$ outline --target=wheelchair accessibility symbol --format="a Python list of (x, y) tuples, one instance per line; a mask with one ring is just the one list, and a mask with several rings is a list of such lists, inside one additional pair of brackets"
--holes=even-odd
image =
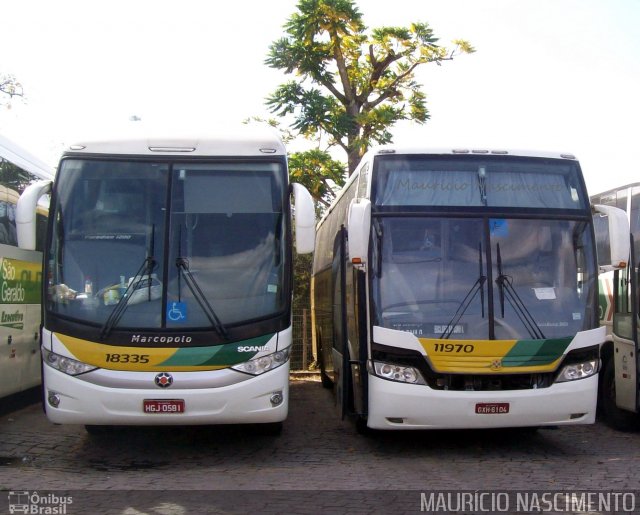
[(169, 302), (167, 310), (167, 319), (172, 322), (181, 322), (186, 321), (187, 317), (186, 315), (187, 309), (186, 303), (182, 302)]

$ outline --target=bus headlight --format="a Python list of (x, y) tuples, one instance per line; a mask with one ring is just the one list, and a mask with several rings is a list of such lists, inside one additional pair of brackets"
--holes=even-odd
[(425, 385), (426, 383), (421, 373), (414, 367), (406, 365), (401, 365), (375, 361), (373, 361), (373, 368), (375, 372), (375, 375), (388, 380), (412, 384), (418, 384)]
[(599, 367), (599, 359), (593, 359), (585, 362), (569, 364), (563, 367), (557, 377), (556, 382), (566, 382), (586, 378), (597, 374)]
[(44, 363), (59, 371), (69, 375), (75, 376), (94, 370), (99, 367), (92, 366), (71, 358), (59, 355), (55, 353), (43, 348), (43, 359)]
[(231, 368), (235, 370), (253, 375), (259, 375), (276, 368), (280, 367), (288, 361), (290, 354), (291, 347), (287, 348), (268, 355), (255, 358), (245, 362), (234, 365)]

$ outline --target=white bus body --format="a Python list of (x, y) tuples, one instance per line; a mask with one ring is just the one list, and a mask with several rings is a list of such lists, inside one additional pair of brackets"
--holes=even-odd
[(35, 205), (32, 214), (39, 236), (37, 250), (27, 250), (18, 247), (16, 223), (16, 206), (20, 193), (31, 183), (45, 179), (52, 180), (54, 169), (5, 137), (0, 136), (0, 270), (2, 275), (0, 285), (0, 397), (26, 390), (40, 384), (40, 357), (41, 289), (42, 245), (46, 222), (46, 208)]
[(300, 185), (289, 186), (285, 150), (279, 138), (270, 133), (194, 139), (161, 139), (91, 142), (71, 146), (62, 156), (52, 197), (45, 263), (43, 351), (46, 414), (52, 422), (94, 426), (125, 425), (272, 423), (278, 428), (288, 412), (289, 357), (292, 341), (291, 323), (292, 239), (290, 192), (295, 196), (298, 252), (310, 252), (313, 244), (314, 209), (309, 193)]
[(486, 428), (594, 423), (598, 380), (598, 352), (605, 330), (597, 325), (597, 269), (591, 210), (577, 159), (570, 155), (509, 151), (432, 150), (389, 147), (370, 150), (317, 227), (312, 284), (312, 327), (324, 386), (336, 385), (343, 412), (356, 414), (359, 426), (379, 429)]

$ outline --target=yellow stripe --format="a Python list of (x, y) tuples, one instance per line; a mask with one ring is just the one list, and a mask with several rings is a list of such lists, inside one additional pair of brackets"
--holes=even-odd
[(503, 367), (503, 360), (516, 344), (517, 340), (450, 340), (419, 338), (420, 342), (434, 371), (441, 373), (474, 374), (502, 374), (551, 372), (557, 369), (563, 356), (549, 364), (512, 367)]
[(167, 348), (116, 346), (106, 345), (69, 336), (58, 333), (53, 333), (76, 359), (84, 363), (97, 367), (114, 370), (139, 371), (189, 371), (216, 370), (229, 367), (227, 366), (214, 366), (210, 365), (202, 366), (159, 366), (179, 350), (175, 347)]

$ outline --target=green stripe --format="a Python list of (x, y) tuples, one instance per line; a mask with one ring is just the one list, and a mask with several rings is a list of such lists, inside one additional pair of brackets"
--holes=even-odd
[(198, 347), (189, 347), (179, 348), (173, 355), (163, 362), (157, 366), (229, 366), (246, 361), (255, 356), (259, 352), (238, 352), (238, 347), (243, 346), (263, 346), (273, 337), (273, 333), (246, 340), (216, 346)]
[(547, 365), (552, 363), (562, 356), (572, 341), (572, 337), (537, 340), (519, 340), (512, 348), (502, 360), (503, 367), (511, 367), (532, 366)]

